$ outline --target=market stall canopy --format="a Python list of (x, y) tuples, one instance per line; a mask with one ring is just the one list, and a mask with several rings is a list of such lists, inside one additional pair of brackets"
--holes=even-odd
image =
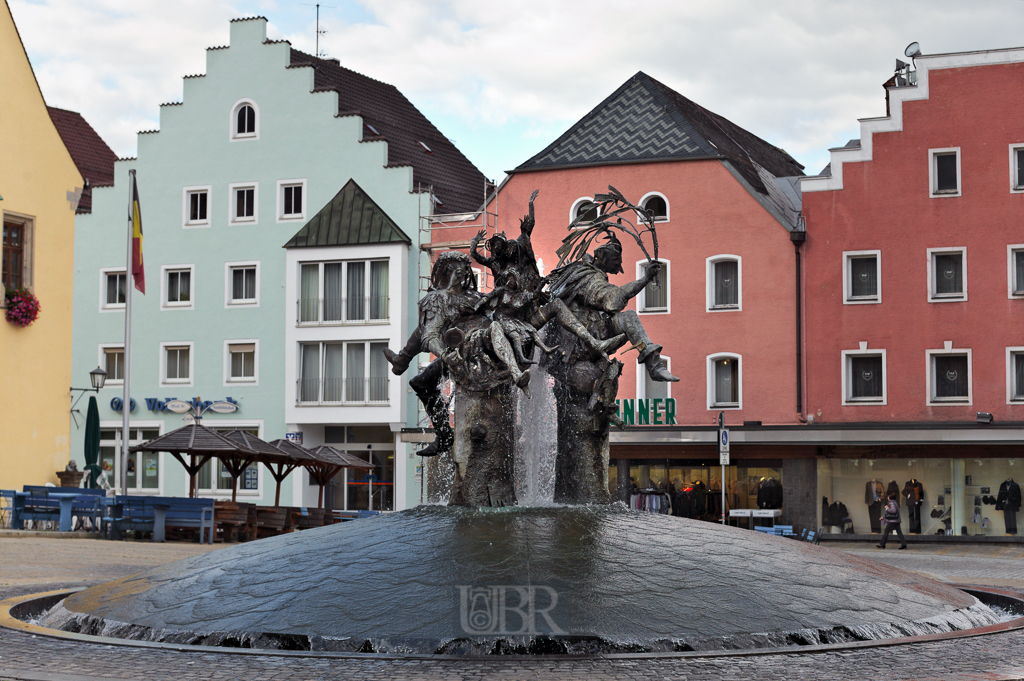
[[(278, 468), (287, 467), (292, 459), (278, 448), (246, 431), (236, 429), (224, 433), (224, 437), (254, 452), (252, 455), (228, 454), (216, 454), (232, 478), (232, 502), (236, 500), (238, 479), (247, 468), (254, 463), (259, 462), (265, 463), (274, 476), (274, 469), (270, 464), (278, 464)], [(281, 479), (291, 472), (294, 466), (290, 467)], [(280, 481), (279, 479), (277, 493), (279, 501)]]
[(313, 454), (321, 457), (326, 461), (332, 462), (345, 468), (362, 468), (371, 469), (377, 467), (377, 464), (361, 459), (353, 455), (346, 451), (339, 450), (330, 445), (321, 445), (310, 450)]
[[(217, 432), (196, 423), (192, 423), (129, 449), (131, 453), (142, 452), (170, 452), (188, 472), (190, 477), (189, 492), (190, 497), (195, 497), (195, 477), (199, 470), (213, 457), (254, 457), (258, 453), (247, 446), (232, 440)], [(189, 455), (189, 463), (184, 459), (184, 455)]]

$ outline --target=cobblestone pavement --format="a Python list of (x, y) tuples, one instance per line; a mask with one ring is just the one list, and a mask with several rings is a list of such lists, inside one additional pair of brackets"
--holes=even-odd
[[(1024, 631), (963, 639), (854, 650), (728, 658), (538, 659), (498, 659), (479, 661), (347, 659), (312, 659), (220, 653), (177, 652), (73, 642), (0, 630), (0, 680), (60, 681), (193, 679), (300, 680), (354, 679), (467, 680), (498, 678), (512, 680), (583, 679), (597, 681), (605, 679), (824, 679), (909, 679), (939, 681), (1024, 679)], [(126, 574), (162, 560), (180, 558), (200, 548), (196, 545), (174, 544), (163, 548), (148, 544), (94, 542), (69, 558), (63, 555), (64, 540), (55, 548), (42, 539), (40, 544), (13, 546), (6, 540), (0, 543), (0, 598), (60, 588), (92, 584)], [(1024, 554), (1001, 554), (986, 547), (954, 552), (946, 548), (883, 552), (854, 545), (836, 547), (952, 581), (979, 582), (984, 578), (1011, 581), (1024, 594)], [(38, 582), (11, 583), (9, 570), (22, 564), (36, 572)], [(82, 565), (102, 566), (102, 578), (83, 579)], [(62, 558), (57, 565), (43, 569), (52, 552)]]

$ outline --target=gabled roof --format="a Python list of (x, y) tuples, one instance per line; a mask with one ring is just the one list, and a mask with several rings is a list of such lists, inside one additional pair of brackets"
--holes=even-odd
[(287, 248), (300, 247), (337, 246), (364, 244), (402, 243), (408, 244), (412, 241), (354, 180), (350, 179), (338, 193), (283, 246)]
[(97, 186), (109, 186), (114, 184), (114, 164), (118, 157), (79, 113), (48, 106), (49, 115), (79, 172), (89, 184), (84, 189), (75, 213), (91, 213), (91, 189)]
[(638, 72), (548, 147), (519, 166), (512, 173), (570, 167), (673, 160), (720, 159), (731, 162), (746, 181), (758, 192), (768, 193), (756, 166), (762, 167), (775, 177), (802, 175), (803, 167), (785, 152), (718, 115), (700, 106), (642, 72)]
[(129, 448), (133, 452), (142, 451), (153, 452), (160, 451), (201, 454), (211, 454), (215, 455), (237, 453), (252, 455), (254, 451), (243, 444), (232, 441), (219, 433), (196, 423), (192, 423), (136, 446)]
[(441, 204), (436, 211), (440, 213), (455, 213), (479, 210), (485, 199), (487, 179), (397, 88), (355, 72), (329, 60), (317, 60), (311, 55), (291, 49), (291, 66), (315, 66), (314, 87), (318, 91), (333, 90), (338, 93), (339, 115), (360, 115), (364, 123), (364, 142), (386, 141), (388, 145), (388, 166), (412, 165), (414, 190), (426, 190), (430, 185)]

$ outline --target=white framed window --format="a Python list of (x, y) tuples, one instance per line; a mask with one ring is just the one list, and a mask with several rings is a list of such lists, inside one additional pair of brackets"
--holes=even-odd
[(1024, 403), (1024, 346), (1006, 347), (1006, 370), (1007, 404), (1019, 404)]
[(960, 147), (950, 147), (949, 148), (929, 149), (929, 172), (930, 194), (933, 198), (943, 197), (960, 196), (962, 180), (960, 156)]
[(740, 355), (732, 353), (717, 353), (707, 356), (707, 401), (708, 409), (742, 409), (742, 359)]
[(260, 276), (260, 261), (225, 262), (225, 307), (246, 306), (259, 306)]
[(742, 258), (736, 255), (722, 254), (706, 258), (706, 304), (708, 312), (729, 311), (738, 311), (742, 309)]
[(867, 341), (861, 341), (857, 350), (842, 351), (842, 377), (843, 405), (862, 405), (866, 404), (885, 405), (887, 401), (886, 351), (882, 349), (868, 349)]
[(669, 203), (665, 195), (660, 192), (653, 191), (647, 193), (640, 199), (639, 206), (650, 211), (655, 222), (666, 222), (670, 221)]
[(928, 404), (934, 406), (951, 405), (973, 405), (972, 380), (972, 349), (955, 349), (951, 341), (944, 341), (944, 347), (940, 350), (926, 350), (927, 390)]
[(1010, 189), (1011, 193), (1024, 193), (1024, 143), (1009, 144), (1009, 167)]
[(324, 325), (358, 323), (380, 323), (389, 320), (389, 260), (384, 259), (349, 261), (299, 263), (299, 299), (297, 303), (297, 324), (302, 325)]
[[(637, 372), (637, 377), (636, 394), (639, 399), (652, 399), (657, 398), (666, 399), (671, 398), (671, 392), (672, 382), (665, 382), (655, 381), (650, 378), (649, 372), (641, 368)], [(665, 364), (666, 369), (671, 373), (671, 358), (664, 355), (660, 355)]]
[(306, 191), (306, 179), (296, 179), (294, 180), (282, 180), (277, 182), (277, 222), (305, 219)]
[(161, 385), (189, 386), (193, 384), (193, 377), (194, 342), (189, 341), (185, 342), (160, 342), (160, 367)]
[(193, 265), (167, 265), (161, 267), (162, 305), (165, 309), (193, 309), (194, 287)]
[(381, 341), (302, 343), (299, 348), (299, 376), (296, 397), (297, 404), (387, 404), (389, 400), (389, 365), (382, 353), (388, 343)]
[(234, 223), (258, 223), (258, 206), (259, 192), (258, 183), (234, 183), (229, 185), (229, 222)]
[(881, 303), (881, 250), (867, 250), (865, 251), (847, 251), (843, 253), (844, 304), (876, 304)]
[(251, 99), (241, 99), (232, 106), (229, 123), (230, 137), (232, 141), (259, 139), (259, 108)]
[[(232, 477), (219, 459), (213, 458), (200, 468), (196, 476), (196, 485), (200, 495), (221, 498), (230, 498), (232, 490)], [(263, 474), (264, 465), (257, 463), (253, 463), (245, 469), (238, 479), (237, 496), (261, 499), (264, 487)], [(229, 421), (207, 421), (204, 425), (223, 434), (231, 430), (240, 430), (259, 438), (263, 437), (263, 420), (244, 421), (231, 420)]]
[(125, 268), (106, 268), (100, 270), (100, 291), (99, 295), (100, 305), (100, 311), (124, 310), (127, 291), (127, 277)]
[(967, 266), (966, 247), (927, 249), (928, 261), (928, 302), (961, 302), (967, 300)]
[(1019, 298), (1024, 299), (1024, 244), (1011, 244), (1007, 246), (1007, 290), (1008, 298), (1013, 299)]
[(242, 339), (224, 341), (225, 354), (224, 359), (224, 385), (244, 383), (254, 385), (258, 384), (258, 339)]
[(124, 344), (101, 344), (99, 347), (99, 353), (98, 366), (102, 367), (107, 373), (107, 377), (105, 383), (106, 386), (115, 385), (123, 385), (124, 377)]
[(210, 227), (212, 186), (207, 186), (183, 187), (183, 228)]
[[(658, 274), (640, 293), (637, 297), (637, 309), (639, 313), (654, 314), (666, 314), (670, 313), (671, 293), (671, 284), (670, 261), (661, 259), (662, 268)], [(636, 274), (637, 280), (645, 275), (649, 262), (645, 259), (636, 262)]]
[(599, 216), (599, 210), (597, 205), (593, 203), (593, 197), (579, 197), (571, 206), (569, 216), (570, 223), (574, 222), (578, 217), (582, 218), (576, 227), (584, 227), (596, 221)]
[[(165, 464), (165, 452), (135, 452), (130, 454), (126, 463), (127, 479), (127, 488), (129, 493), (144, 494), (163, 494), (163, 472)], [(100, 424), (100, 443), (98, 464), (101, 468), (101, 479), (116, 489), (121, 489), (121, 474), (120, 465), (122, 448), (121, 437), (123, 431), (120, 422), (105, 421)], [(155, 438), (162, 434), (164, 423), (160, 421), (133, 421), (130, 430), (129, 447), (135, 446)]]

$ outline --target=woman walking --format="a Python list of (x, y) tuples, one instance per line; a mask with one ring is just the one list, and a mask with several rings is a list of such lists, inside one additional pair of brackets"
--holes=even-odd
[(889, 493), (882, 520), (884, 524), (883, 536), (880, 544), (876, 545), (876, 548), (883, 549), (891, 532), (894, 530), (901, 540), (900, 550), (906, 549), (907, 545), (906, 540), (901, 530), (901, 516), (898, 501), (898, 492)]

